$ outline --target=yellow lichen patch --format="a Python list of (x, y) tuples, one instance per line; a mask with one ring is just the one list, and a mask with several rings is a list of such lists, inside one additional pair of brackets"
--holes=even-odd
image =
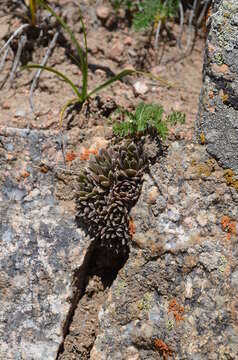
[(198, 164), (196, 167), (198, 175), (203, 175), (207, 177), (209, 177), (211, 174), (213, 170), (214, 172), (215, 163), (214, 159), (208, 159), (206, 162)]
[(209, 158), (206, 162), (207, 165), (211, 167), (212, 171), (216, 169), (215, 168), (216, 162), (214, 158)]
[(116, 287), (115, 291), (117, 296), (121, 295), (121, 294), (125, 293), (126, 287), (127, 286), (125, 281), (121, 280), (123, 281), (119, 281)]
[(228, 94), (225, 93), (222, 95), (222, 99), (223, 103), (226, 103), (228, 99)]
[(211, 175), (211, 171), (212, 172), (210, 167), (205, 163), (200, 163), (202, 164), (197, 165), (197, 171), (199, 175), (203, 175), (207, 177), (209, 177)]
[(202, 132), (200, 135), (200, 141), (202, 145), (204, 145), (206, 141), (204, 133)]
[(224, 172), (224, 176), (226, 183), (228, 186), (232, 186), (234, 188), (238, 191), (238, 180), (233, 170), (231, 169), (226, 169)]
[(138, 309), (147, 312), (151, 309), (152, 305), (153, 298), (153, 294), (151, 293), (146, 292), (143, 297), (137, 304)]

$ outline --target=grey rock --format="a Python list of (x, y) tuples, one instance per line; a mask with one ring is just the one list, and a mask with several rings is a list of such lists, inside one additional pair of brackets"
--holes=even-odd
[(232, 276), (231, 283), (234, 288), (237, 289), (238, 289), (238, 270), (236, 271), (232, 274)]
[(197, 137), (199, 141), (205, 142), (208, 152), (217, 159), (220, 165), (226, 168), (238, 169), (238, 108), (237, 104), (238, 90), (238, 60), (237, 45), (238, 31), (237, 20), (238, 4), (236, 0), (227, 1), (225, 0), (213, 0), (210, 20), (210, 27), (207, 39), (204, 63), (204, 81), (200, 97), (199, 112), (197, 117), (196, 126)]
[[(131, 251), (127, 262), (121, 270), (109, 291), (108, 297), (100, 310), (99, 317), (100, 329), (91, 352), (91, 359), (121, 359), (156, 360), (165, 358), (156, 344), (156, 340), (162, 341), (171, 350), (168, 359), (234, 359), (238, 359), (238, 327), (237, 323), (238, 315), (237, 299), (238, 293), (238, 239), (236, 234), (232, 234), (229, 242), (220, 221), (223, 214), (229, 215), (235, 222), (238, 218), (238, 204), (233, 202), (230, 188), (226, 186), (223, 177), (223, 170), (216, 164), (211, 172), (204, 176), (199, 172), (202, 165), (210, 159), (204, 147), (198, 145), (179, 143), (169, 148), (166, 158), (151, 167), (150, 172), (152, 176), (146, 175), (140, 198), (131, 212), (136, 231), (132, 239)], [(155, 216), (151, 210), (156, 199), (154, 188), (155, 184), (165, 200), (164, 207)], [(206, 202), (207, 194), (218, 194), (215, 202)], [(131, 349), (133, 355), (129, 356), (124, 349)]]
[[(74, 223), (74, 213), (69, 211), (64, 203), (57, 198), (56, 192), (58, 180), (54, 171), (41, 172), (42, 163), (47, 164), (54, 169), (61, 164), (62, 156), (57, 141), (58, 134), (53, 132), (44, 132), (7, 128), (1, 128), (0, 141), (0, 249), (0, 358), (8, 360), (24, 359), (29, 360), (55, 360), (64, 336), (64, 327), (72, 307), (75, 289), (73, 285), (74, 273), (82, 264), (86, 250), (88, 246), (83, 233)], [(8, 153), (11, 148), (14, 156), (9, 159)]]

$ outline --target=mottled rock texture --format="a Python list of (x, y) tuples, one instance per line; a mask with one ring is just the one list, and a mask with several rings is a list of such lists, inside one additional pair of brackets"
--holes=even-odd
[[(224, 171), (206, 151), (205, 146), (181, 142), (171, 143), (166, 153), (150, 166), (150, 173), (146, 174), (139, 200), (131, 212), (131, 233), (133, 234), (129, 258), (116, 277), (110, 288), (101, 286), (93, 272), (84, 296), (79, 302), (69, 339), (65, 344), (66, 353), (61, 353), (60, 359), (82, 359), (77, 349), (84, 353), (86, 347), (91, 360), (155, 360), (160, 359), (229, 360), (238, 358), (238, 196), (236, 182), (230, 172)], [(0, 207), (1, 211), (0, 240), (0, 359), (55, 360), (65, 333), (65, 325), (72, 316), (85, 277), (91, 277), (84, 270), (90, 242), (74, 224), (75, 212), (73, 207), (77, 178), (59, 170), (62, 165), (61, 140), (57, 133), (18, 129), (0, 128)], [(79, 169), (76, 159), (72, 167)], [(85, 340), (78, 345), (77, 338)], [(74, 141), (67, 136), (64, 141)], [(101, 255), (101, 263), (107, 260)]]
[(202, 143), (206, 143), (207, 151), (216, 158), (221, 166), (238, 170), (238, 39), (238, 4), (237, 0), (214, 0), (212, 6), (211, 15), (209, 19), (209, 27), (205, 54), (204, 69), (204, 78), (200, 101), (200, 108), (197, 120), (197, 134), (199, 139)]
[(48, 164), (54, 168), (62, 163), (61, 140), (58, 133), (50, 132), (29, 131), (24, 129), (0, 128), (0, 135), (0, 359), (13, 360), (51, 360), (56, 359), (57, 353), (63, 340), (63, 329), (72, 308), (74, 271), (79, 269), (83, 262), (88, 243), (83, 236), (82, 231), (74, 224), (74, 211), (56, 196), (57, 180), (57, 175), (43, 164)]
[(238, 359), (238, 239), (237, 235), (238, 203), (238, 195), (233, 186), (227, 187), (224, 172), (208, 154), (202, 146), (175, 142), (170, 147), (167, 155), (151, 168), (151, 174), (145, 176), (145, 180), (139, 200), (131, 213), (135, 228), (129, 259), (110, 289), (107, 299), (99, 313), (100, 330), (91, 353), (90, 360), (149, 360), (166, 359), (213, 360)]

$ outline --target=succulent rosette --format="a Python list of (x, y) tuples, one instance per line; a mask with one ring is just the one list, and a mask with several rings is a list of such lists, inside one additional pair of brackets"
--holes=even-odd
[(113, 148), (105, 149), (100, 150), (98, 155), (91, 157), (87, 167), (79, 177), (79, 190), (76, 202), (77, 210), (76, 218), (79, 223), (84, 225), (87, 231), (92, 238), (100, 242), (101, 246), (106, 247), (114, 251), (119, 252), (128, 245), (130, 239), (129, 230), (129, 210), (138, 199), (141, 190), (142, 178), (146, 161), (144, 156), (142, 147), (132, 142), (127, 141), (122, 145), (118, 145)]

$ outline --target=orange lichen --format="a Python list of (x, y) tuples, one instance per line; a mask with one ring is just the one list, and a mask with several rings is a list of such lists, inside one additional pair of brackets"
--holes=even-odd
[(154, 342), (154, 344), (156, 348), (162, 355), (164, 359), (165, 360), (169, 359), (168, 358), (168, 356), (172, 356), (173, 355), (173, 351), (171, 349), (165, 342), (160, 339), (155, 339)]
[(230, 240), (232, 233), (234, 236), (237, 232), (237, 225), (235, 221), (230, 218), (231, 217), (224, 215), (221, 220), (222, 229), (227, 232), (226, 239), (229, 240)]
[(236, 234), (236, 223), (237, 222), (233, 221), (229, 223), (228, 228), (229, 232), (232, 234)]
[(24, 170), (25, 171), (23, 171), (19, 174), (16, 176), (16, 180), (19, 182), (23, 180), (21, 179), (25, 179), (29, 177), (30, 175), (30, 173)]
[(47, 166), (43, 165), (40, 167), (40, 172), (45, 173), (46, 173), (50, 170), (49, 169)]
[(227, 230), (226, 229), (230, 221), (230, 218), (227, 216), (223, 216), (221, 220), (221, 223), (223, 230)]
[(66, 162), (70, 162), (74, 160), (77, 156), (76, 153), (75, 154), (72, 150), (71, 152), (68, 152), (65, 157)]
[(132, 219), (129, 219), (129, 233), (132, 237), (135, 233), (135, 227), (134, 223)]
[(211, 15), (211, 6), (209, 6), (209, 7), (206, 14), (205, 18), (206, 22), (208, 21)]
[(200, 140), (202, 145), (204, 145), (206, 141), (204, 133), (202, 132), (200, 135)]
[(30, 176), (30, 173), (26, 171), (24, 171), (21, 173), (21, 177), (25, 179), (26, 178)]
[(98, 150), (94, 149), (84, 149), (82, 153), (80, 155), (80, 160), (85, 161), (83, 160), (87, 160), (89, 159), (91, 154), (96, 155), (98, 152)]
[(182, 316), (184, 312), (184, 307), (179, 305), (177, 302), (175, 298), (170, 301), (168, 309), (168, 313), (172, 312), (176, 321), (176, 322), (185, 320), (184, 319), (184, 317)]

